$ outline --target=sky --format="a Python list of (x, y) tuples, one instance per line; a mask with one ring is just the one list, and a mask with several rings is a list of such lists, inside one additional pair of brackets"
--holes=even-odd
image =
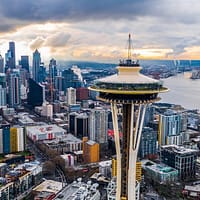
[(118, 60), (127, 56), (127, 46), (128, 34), (130, 33), (132, 37), (132, 44), (133, 48), (132, 53), (134, 58), (141, 59), (200, 59), (200, 10), (200, 0), (98, 0), (15, 0), (0, 0), (0, 53), (4, 56), (8, 48), (8, 41), (15, 41), (17, 60), (22, 55), (27, 55), (32, 56), (33, 51), (37, 48), (41, 54), (42, 60), (47, 63), (52, 57), (58, 60), (75, 60), (105, 62), (118, 62)]

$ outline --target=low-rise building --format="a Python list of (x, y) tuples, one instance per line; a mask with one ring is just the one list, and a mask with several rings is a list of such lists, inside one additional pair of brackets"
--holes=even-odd
[(89, 180), (87, 183), (83, 183), (80, 177), (78, 180), (73, 182), (73, 183), (69, 185), (65, 188), (55, 197), (55, 200), (63, 199), (68, 200), (66, 199), (74, 200), (81, 199), (96, 200), (100, 200), (100, 193), (98, 189), (98, 185), (97, 183), (93, 184)]
[(200, 198), (200, 183), (192, 185), (185, 185), (185, 186), (182, 192), (185, 197), (189, 197), (195, 200), (199, 200)]
[(187, 149), (182, 146), (172, 145), (166, 145), (161, 147), (161, 158), (162, 162), (169, 166), (170, 166), (178, 170), (179, 174), (179, 178), (182, 180), (191, 179), (195, 177), (196, 171), (196, 163), (197, 155), (198, 151), (193, 149)]
[(26, 132), (28, 137), (35, 142), (35, 141), (42, 140), (51, 140), (63, 135), (66, 133), (66, 130), (56, 125), (43, 125), (41, 126), (34, 126), (26, 127)]
[(161, 164), (157, 164), (149, 160), (143, 160), (142, 163), (142, 167), (146, 173), (146, 175), (152, 179), (154, 181), (160, 183), (167, 183), (174, 182), (178, 180), (178, 170), (175, 169), (171, 167)]

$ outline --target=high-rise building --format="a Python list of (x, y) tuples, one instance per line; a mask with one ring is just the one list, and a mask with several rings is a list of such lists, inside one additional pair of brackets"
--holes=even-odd
[(57, 71), (57, 66), (56, 61), (53, 57), (50, 61), (49, 66), (49, 77), (52, 84), (53, 86), (55, 82), (55, 76), (59, 75), (58, 74)]
[(167, 145), (161, 147), (161, 158), (162, 162), (178, 170), (179, 174), (179, 178), (182, 180), (192, 179), (195, 177), (196, 171), (196, 163), (197, 155), (198, 151), (196, 150), (191, 149), (187, 149), (183, 147), (175, 145)]
[(102, 144), (107, 144), (108, 135), (107, 137), (108, 131), (108, 114), (107, 110), (105, 110), (101, 108), (94, 108), (96, 109), (92, 109), (89, 115), (89, 136), (90, 140), (91, 140), (95, 141), (101, 145)]
[(3, 129), (2, 133), (4, 134), (2, 134), (3, 140), (3, 153), (7, 154), (10, 153), (10, 125), (6, 125), (8, 126), (4, 126)]
[(41, 63), (40, 63), (38, 75), (38, 82), (41, 82), (39, 83), (44, 82), (46, 81), (46, 69), (43, 62)]
[(67, 99), (67, 103), (68, 105), (75, 104), (76, 104), (76, 89), (71, 87), (69, 88), (67, 88), (66, 95)]
[(4, 60), (1, 54), (0, 55), (0, 73), (4, 73)]
[(0, 73), (0, 85), (4, 88), (6, 88), (6, 74), (4, 73)]
[(90, 163), (99, 162), (99, 144), (94, 141), (90, 140), (89, 141), (87, 137), (83, 137), (83, 154), (84, 160), (86, 163)]
[(15, 53), (15, 43), (13, 42), (9, 42), (9, 48), (5, 55), (5, 73), (8, 69), (12, 69), (16, 68)]
[(32, 107), (38, 106), (42, 106), (43, 102), (44, 104), (45, 98), (45, 89), (44, 85), (40, 84), (33, 80), (34, 79), (29, 78), (29, 87), (28, 98), (27, 100), (29, 105), (34, 106)]
[(12, 107), (16, 107), (20, 105), (21, 103), (21, 92), (20, 87), (21, 89), (20, 73), (19, 70), (14, 70), (9, 74), (8, 83), (8, 91), (9, 89), (8, 95), (9, 105)]
[(56, 60), (52, 58), (50, 61), (49, 66), (49, 83), (50, 89), (49, 87), (50, 91), (50, 101), (53, 102), (54, 102), (55, 98), (56, 95), (54, 95), (55, 91), (55, 78), (57, 75), (57, 67)]
[[(129, 33), (129, 37), (128, 60), (121, 60), (119, 66), (117, 67), (118, 73), (114, 75), (104, 78), (99, 79), (95, 81), (93, 86), (89, 89), (99, 92), (99, 99), (111, 103), (111, 106), (114, 129), (114, 134), (116, 147), (117, 165), (117, 177), (116, 200), (136, 200), (136, 190), (137, 186), (136, 181), (136, 165), (137, 157), (141, 135), (144, 120), (146, 105), (160, 99), (157, 96), (159, 92), (167, 91), (167, 89), (163, 87), (161, 82), (159, 80), (155, 80), (145, 76), (139, 73), (141, 69), (139, 63), (131, 60), (131, 38)], [(122, 105), (123, 125), (122, 131), (123, 135), (122, 142), (122, 149), (120, 149), (119, 127), (118, 124), (118, 104)], [(137, 112), (136, 120), (134, 116)]]
[(39, 82), (39, 73), (41, 61), (41, 59), (39, 51), (38, 52), (37, 48), (33, 54), (33, 59), (32, 70), (32, 74), (33, 80), (36, 80), (34, 81)]
[(7, 103), (6, 98), (6, 88), (3, 88), (1, 84), (0, 87), (0, 107), (5, 106), (6, 106)]
[(157, 135), (157, 132), (153, 130), (154, 129), (148, 127), (144, 127), (142, 131), (142, 133), (140, 143), (138, 154), (138, 155), (141, 159), (144, 158), (151, 158), (151, 156), (155, 156), (156, 154)]
[(172, 110), (167, 110), (165, 113), (160, 115), (159, 118), (159, 125), (158, 140), (160, 145), (164, 145), (173, 144), (179, 145), (182, 144), (181, 135), (181, 114), (176, 112)]
[(11, 53), (11, 67), (10, 65), (11, 69), (16, 68), (16, 64), (15, 51), (15, 42), (11, 41), (10, 43), (9, 41), (9, 49)]
[(60, 92), (61, 91), (63, 91), (62, 82), (63, 84), (63, 77), (61, 76), (55, 76), (55, 89)]
[(82, 139), (82, 137), (86, 137), (84, 136), (88, 137), (89, 130), (88, 123), (88, 117), (86, 113), (83, 113), (79, 114), (77, 117), (76, 115), (75, 122), (75, 136), (76, 136)]
[(70, 133), (75, 134), (75, 119), (79, 114), (75, 112), (71, 112), (69, 115), (69, 129)]
[(63, 82), (63, 91), (67, 90), (65, 89), (70, 87), (77, 88), (78, 88), (82, 86), (82, 82), (79, 79), (78, 75), (76, 73), (75, 74), (73, 70), (69, 68), (70, 69), (65, 70), (62, 72)]
[(29, 56), (23, 55), (25, 56), (21, 56), (20, 64), (22, 68), (22, 69), (26, 69), (28, 73), (29, 71)]
[(77, 101), (88, 100), (89, 95), (89, 91), (88, 88), (80, 87), (82, 88), (78, 88), (77, 87), (76, 92)]

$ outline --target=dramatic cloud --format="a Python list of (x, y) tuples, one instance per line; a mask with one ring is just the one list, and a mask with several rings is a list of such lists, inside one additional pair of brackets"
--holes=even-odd
[(41, 37), (37, 37), (37, 38), (32, 41), (31, 40), (30, 47), (33, 52), (35, 49), (38, 49), (42, 47), (45, 42), (45, 39)]
[(47, 39), (46, 44), (47, 46), (58, 47), (62, 47), (66, 45), (71, 36), (69, 35), (71, 34), (63, 33), (58, 33), (48, 38)]
[[(199, 24), (200, 18), (200, 14), (199, 10), (200, 4), (199, 0), (139, 0), (103, 0), (99, 1), (91, 0), (15, 0), (1, 0), (0, 5), (0, 16), (1, 20), (0, 29), (0, 44), (12, 40), (16, 42), (18, 49), (26, 51), (30, 54), (37, 48), (42, 52), (45, 52), (46, 59), (53, 56), (59, 59), (82, 59), (86, 60), (95, 59), (109, 61), (118, 59), (125, 54), (122, 50), (126, 48), (126, 38), (130, 32), (133, 36), (133, 40), (134, 54), (141, 58), (182, 58), (186, 56), (192, 57), (190, 53), (196, 56), (199, 49), (200, 39), (198, 38), (200, 34)], [(3, 45), (0, 50), (5, 52), (7, 47)]]

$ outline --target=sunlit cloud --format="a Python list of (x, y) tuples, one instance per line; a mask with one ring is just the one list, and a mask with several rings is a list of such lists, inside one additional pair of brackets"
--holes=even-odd
[(15, 41), (17, 59), (26, 54), (31, 58), (33, 51), (37, 48), (41, 53), (43, 60), (48, 63), (49, 59), (53, 57), (58, 60), (84, 60), (116, 62), (119, 60), (127, 57), (127, 38), (129, 33), (132, 33), (133, 43), (133, 57), (140, 59), (200, 59), (199, 47), (200, 41), (199, 37), (200, 33), (199, 25), (200, 17), (199, 9), (200, 3), (198, 0), (183, 1), (185, 0), (151, 0), (147, 1), (143, 0), (139, 1), (135, 0), (108, 0), (96, 1), (86, 0), (77, 2), (73, 0), (56, 0), (48, 0), (33, 1), (21, 0), (20, 5), (17, 1), (9, 0), (2, 0), (0, 4), (0, 15), (1, 19), (0, 32), (0, 52), (3, 56), (7, 50), (9, 41)]

